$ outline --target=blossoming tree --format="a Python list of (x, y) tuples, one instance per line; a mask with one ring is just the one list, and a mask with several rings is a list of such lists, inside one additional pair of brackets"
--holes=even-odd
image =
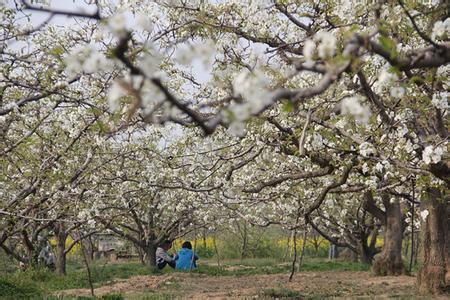
[[(315, 218), (325, 219), (317, 213), (332, 192), (362, 193), (351, 203), (366, 202), (366, 210), (386, 223), (385, 238), (389, 239), (376, 262), (380, 268), (392, 273), (403, 270), (398, 255), (402, 234), (400, 200), (416, 203), (405, 185), (414, 178), (423, 211), (423, 245), (424, 261), (418, 277), (419, 290), (438, 293), (445, 288), (445, 274), (448, 270), (448, 198), (449, 172), (447, 147), (448, 131), (448, 64), (450, 57), (448, 39), (449, 23), (445, 1), (271, 1), (203, 1), (161, 0), (148, 2), (133, 0), (116, 3), (103, 0), (95, 2), (92, 12), (63, 11), (22, 0), (14, 9), (1, 10), (5, 27), (4, 41), (32, 38), (43, 26), (14, 32), (14, 11), (42, 11), (52, 17), (60, 14), (81, 18), (75, 34), (66, 33), (68, 43), (76, 47), (54, 49), (65, 69), (59, 73), (65, 85), (88, 78), (99, 77), (97, 86), (87, 88), (100, 91), (98, 102), (108, 101), (112, 113), (110, 131), (120, 132), (140, 124), (162, 124), (173, 122), (189, 127), (195, 125), (206, 135), (219, 135), (224, 126), (232, 134), (251, 140), (256, 131), (290, 157), (289, 163), (273, 165), (247, 176), (237, 176), (246, 172), (246, 161), (228, 165), (229, 177), (210, 177), (216, 194), (219, 184), (232, 190), (240, 197), (245, 193), (263, 197), (275, 191), (277, 196), (292, 192), (305, 198), (298, 208), (297, 216), (312, 224)], [(1, 102), (2, 125), (19, 110), (41, 105), (47, 101), (55, 104), (56, 89), (39, 86), (40, 94), (7, 98)], [(288, 215), (293, 212), (292, 200), (284, 202), (278, 197), (271, 209), (279, 207)], [(261, 147), (254, 147), (245, 157), (252, 162), (262, 152)], [(18, 88), (23, 82), (10, 81), (8, 73), (3, 73), (2, 82)], [(25, 198), (32, 193), (31, 184), (20, 184)], [(308, 184), (316, 179), (322, 189), (310, 191)], [(305, 178), (306, 185), (291, 184)], [(6, 45), (1, 51), (7, 54), (11, 47)], [(51, 76), (46, 80), (53, 84), (57, 79)], [(280, 132), (276, 135), (268, 126), (273, 126)], [(228, 182), (241, 184), (239, 190)], [(53, 63), (43, 64), (48, 70)], [(258, 209), (251, 214), (258, 216)]]

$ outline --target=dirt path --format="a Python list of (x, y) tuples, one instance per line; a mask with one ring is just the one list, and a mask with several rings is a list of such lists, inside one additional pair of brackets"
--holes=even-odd
[[(379, 298), (396, 297), (401, 296), (409, 298), (415, 295), (415, 277), (401, 276), (374, 277), (368, 272), (347, 272), (325, 271), (323, 272), (305, 272), (297, 274), (292, 282), (287, 282), (288, 274), (241, 276), (220, 276), (216, 277), (198, 274), (177, 273), (158, 276), (135, 276), (125, 280), (121, 280), (109, 285), (95, 289), (96, 296), (112, 293), (119, 294), (131, 299), (138, 299), (149, 295), (173, 298), (208, 299), (279, 297), (287, 296), (300, 298), (313, 296), (326, 297), (349, 297), (366, 296)], [(77, 289), (57, 292), (57, 295), (72, 296), (90, 296), (90, 289)]]

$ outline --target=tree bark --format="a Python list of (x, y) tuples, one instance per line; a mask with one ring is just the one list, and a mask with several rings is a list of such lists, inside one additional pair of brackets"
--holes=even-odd
[(374, 256), (379, 252), (377, 248), (376, 247), (376, 239), (378, 235), (378, 230), (373, 230), (372, 233), (370, 243), (369, 241), (369, 237), (367, 233), (368, 232), (362, 231), (358, 232), (359, 236), (357, 242), (356, 256), (360, 256), (361, 262), (365, 264), (372, 264), (374, 259)]
[(418, 275), (418, 282), (419, 292), (423, 293), (442, 294), (448, 287), (446, 283), (445, 277), (447, 270), (447, 265), (446, 261), (448, 257), (447, 243), (449, 232), (447, 210), (448, 202), (444, 200), (440, 191), (435, 188), (428, 188), (426, 191), (426, 197), (422, 202), (423, 208), (428, 210), (428, 215), (423, 221), (422, 226), (423, 264)]
[(36, 267), (37, 265), (37, 261), (39, 253), (38, 250), (32, 243), (28, 238), (28, 236), (26, 232), (24, 231), (22, 231), (22, 238), (23, 244), (25, 247), (26, 254), (28, 265), (31, 267)]
[(156, 266), (156, 245), (150, 242), (151, 243), (146, 244), (146, 245), (144, 250), (146, 254), (145, 259), (146, 257), (146, 264), (152, 268), (155, 268)]
[(216, 258), (217, 256), (217, 261), (218, 267), (221, 267), (220, 258), (216, 241), (216, 234), (214, 234), (213, 237), (213, 242)]
[(95, 246), (92, 240), (92, 236), (90, 235), (89, 235), (86, 240), (87, 240), (86, 246), (87, 250), (87, 257), (90, 263), (91, 262), (95, 259), (94, 258)]
[(352, 262), (357, 263), (358, 261), (358, 253), (347, 248), (347, 250), (348, 250), (350, 254), (350, 258)]
[(203, 248), (206, 254), (207, 249), (206, 236), (207, 235), (206, 228), (203, 228), (202, 232), (202, 236)]
[(64, 226), (65, 225), (60, 222), (56, 224), (55, 225), (54, 229), (56, 241), (56, 271), (58, 275), (66, 275), (66, 255), (65, 248), (66, 240), (68, 236), (68, 234), (65, 230)]
[(402, 216), (399, 202), (397, 198), (392, 204), (390, 201), (389, 196), (383, 194), (383, 204), (385, 208), (385, 227), (384, 242), (382, 252), (376, 255), (375, 255), (372, 269), (375, 274), (383, 276), (390, 275), (400, 275), (406, 273), (402, 259), (402, 238), (403, 234), (402, 221)]
[(359, 251), (359, 255), (362, 263), (367, 264), (372, 264), (373, 258), (374, 258), (374, 254), (370, 249), (365, 243), (365, 241), (363, 241), (358, 245)]
[(56, 255), (56, 271), (58, 275), (66, 275), (66, 258), (65, 247), (65, 243), (67, 236), (59, 236), (58, 238), (57, 236)]
[[(248, 237), (247, 226), (245, 222), (243, 224), (243, 231), (241, 232), (242, 238), (242, 245), (241, 250), (240, 257), (241, 263), (243, 260), (246, 256), (248, 244)], [(239, 229), (240, 231), (240, 228)]]

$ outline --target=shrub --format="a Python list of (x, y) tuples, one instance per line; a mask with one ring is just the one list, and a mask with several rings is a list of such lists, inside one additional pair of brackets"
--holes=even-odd
[(14, 299), (19, 298), (23, 298), (38, 297), (42, 296), (43, 292), (34, 282), (30, 281), (21, 281), (16, 278), (10, 278), (0, 277), (0, 297), (8, 299), (9, 298)]

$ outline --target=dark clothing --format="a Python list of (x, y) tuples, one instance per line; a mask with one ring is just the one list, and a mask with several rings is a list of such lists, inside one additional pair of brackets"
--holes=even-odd
[(167, 265), (168, 265), (174, 269), (175, 269), (176, 265), (175, 261), (167, 262), (168, 261), (163, 261), (157, 264), (158, 269), (162, 269)]

